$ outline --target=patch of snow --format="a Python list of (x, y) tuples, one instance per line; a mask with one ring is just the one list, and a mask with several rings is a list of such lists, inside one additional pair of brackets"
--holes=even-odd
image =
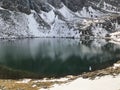
[(38, 80), (34, 81), (35, 83), (38, 82), (63, 82), (68, 81), (69, 78), (65, 78), (55, 79), (48, 79), (44, 78), (43, 80)]
[(23, 79), (22, 81), (18, 81), (15, 83), (28, 83), (32, 80), (30, 79)]
[(32, 87), (36, 87), (38, 85), (32, 85)]
[(63, 7), (57, 10), (67, 19), (71, 19), (75, 17), (75, 14), (70, 10), (63, 4)]
[(91, 28), (92, 32), (93, 33), (95, 37), (105, 37), (108, 33), (108, 31), (101, 27), (103, 26), (99, 24), (99, 25)]
[(32, 11), (32, 14), (28, 15), (27, 14), (28, 22), (28, 26), (30, 31), (29, 31), (33, 36), (38, 37), (40, 36), (40, 31), (39, 33), (38, 26), (39, 26), (34, 17), (34, 13), (36, 12)]
[(115, 42), (120, 42), (120, 32), (118, 31), (110, 34), (110, 39), (114, 41)]
[[(29, 32), (30, 34), (31, 35), (35, 37), (57, 37), (55, 38), (60, 37), (66, 37), (64, 38), (69, 37), (80, 38), (80, 34), (78, 30), (74, 31), (74, 29), (69, 29), (69, 28), (66, 22), (59, 19), (58, 16), (57, 17), (52, 9), (51, 12), (50, 10), (47, 14), (47, 12), (43, 12), (40, 14), (39, 14), (43, 20), (51, 26), (52, 27), (48, 30), (40, 30), (42, 29), (38, 27), (40, 27), (36, 20), (35, 21), (34, 14), (36, 12), (32, 11), (32, 14), (31, 14), (27, 16), (28, 20), (28, 26), (30, 30)], [(61, 12), (62, 14), (62, 10), (60, 10)]]
[(120, 35), (120, 34), (119, 30), (118, 32), (111, 33), (110, 36)]
[(66, 22), (59, 19), (58, 18), (56, 15), (55, 21), (52, 27), (50, 32), (49, 33), (50, 36), (57, 37), (69, 37), (80, 38), (80, 34), (77, 29), (75, 32), (74, 29), (70, 28), (72, 29), (69, 28)]
[(48, 12), (43, 12), (42, 10), (42, 13), (40, 15), (43, 20), (49, 24), (52, 24), (54, 22), (56, 14), (55, 16), (55, 14), (53, 10), (52, 10)]
[[(4, 11), (10, 14), (7, 16), (9, 16), (9, 20), (7, 21), (3, 19), (5, 18), (0, 17), (0, 28), (1, 26), (0, 33), (0, 38), (12, 38), (23, 37), (27, 37), (28, 33), (27, 32), (28, 30), (27, 25), (27, 21), (25, 15), (25, 14), (18, 12), (15, 13), (11, 11)], [(1, 16), (2, 14), (3, 13), (0, 14)]]
[(4, 8), (0, 7), (0, 10), (6, 10)]
[(60, 85), (57, 84), (52, 87), (53, 88), (45, 89), (39, 89), (42, 90), (119, 90), (120, 88), (120, 75), (115, 77), (111, 76), (105, 76), (100, 78), (96, 78), (95, 80), (86, 79), (80, 78), (77, 79), (72, 82), (66, 84)]
[(77, 15), (81, 17), (92, 18), (96, 18), (101, 16), (104, 15), (103, 13), (99, 11), (94, 9), (90, 6), (88, 7), (83, 7), (81, 11), (76, 12), (76, 16)]
[(119, 67), (120, 67), (120, 64), (114, 64), (113, 68), (115, 69)]
[(89, 14), (86, 8), (87, 7), (82, 7), (84, 8), (79, 12), (75, 13), (78, 15), (82, 17), (90, 17), (90, 12)]

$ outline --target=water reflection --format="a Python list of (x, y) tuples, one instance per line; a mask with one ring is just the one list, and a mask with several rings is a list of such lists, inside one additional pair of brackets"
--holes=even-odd
[(82, 41), (71, 39), (48, 39), (42, 38), (40, 39), (32, 39), (12, 40), (1, 40), (0, 43), (0, 64), (14, 69), (26, 71), (34, 73), (41, 75), (50, 76), (62, 76), (70, 74), (75, 75), (92, 70), (100, 69), (113, 64), (115, 61), (120, 59), (120, 46), (114, 44), (108, 43), (104, 40), (98, 40)]

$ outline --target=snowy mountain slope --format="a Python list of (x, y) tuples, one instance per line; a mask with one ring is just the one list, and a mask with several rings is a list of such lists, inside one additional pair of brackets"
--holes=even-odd
[(119, 11), (120, 13), (119, 4), (117, 6), (116, 3), (120, 3), (118, 0), (113, 1), (111, 0), (87, 0), (89, 1), (83, 0), (75, 0), (73, 3), (72, 0), (13, 0), (0, 0), (0, 28), (0, 38), (15, 38), (34, 37), (64, 37), (79, 38), (84, 36), (91, 37), (89, 36), (98, 37), (104, 37), (108, 34), (112, 32), (118, 31), (120, 28), (119, 23), (120, 25), (120, 21)]

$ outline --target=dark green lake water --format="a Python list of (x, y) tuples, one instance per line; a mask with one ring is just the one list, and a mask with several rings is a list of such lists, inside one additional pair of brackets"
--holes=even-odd
[(76, 75), (80, 74), (84, 72), (88, 72), (91, 70), (95, 70), (104, 68), (109, 66), (116, 62), (118, 60), (120, 60), (120, 46), (115, 44), (109, 43), (104, 40), (89, 40), (87, 41), (83, 40), (83, 41), (72, 39), (48, 39), (43, 38), (39, 39), (28, 39), (4, 40), (0, 40), (0, 78), (18, 78), (31, 77), (35, 78), (48, 77), (59, 77), (69, 75)]

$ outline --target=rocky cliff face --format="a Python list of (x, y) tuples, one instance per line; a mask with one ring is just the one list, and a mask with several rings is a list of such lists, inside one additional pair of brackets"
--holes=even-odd
[(118, 0), (69, 0), (0, 0), (0, 38), (7, 38), (36, 37), (68, 37), (79, 38), (87, 36), (88, 37), (92, 36), (95, 37), (104, 37), (108, 34), (112, 32), (118, 31), (120, 28), (120, 15), (119, 17), (120, 10), (119, 5), (120, 7), (120, 1)]

